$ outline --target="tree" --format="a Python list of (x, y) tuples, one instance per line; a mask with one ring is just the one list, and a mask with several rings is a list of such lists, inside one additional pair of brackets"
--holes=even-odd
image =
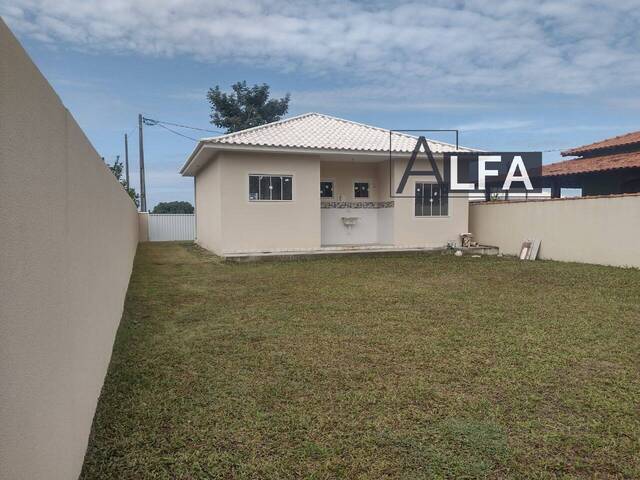
[(123, 179), (123, 165), (118, 156), (113, 165), (107, 165), (121, 185), (133, 200), (138, 207), (139, 205), (139, 197), (134, 188), (129, 187), (127, 184), (126, 179)]
[(161, 202), (156, 205), (151, 213), (154, 214), (194, 214), (194, 208), (192, 204), (188, 202), (184, 201), (173, 201), (171, 202)]
[(211, 106), (211, 123), (220, 128), (226, 128), (226, 132), (230, 133), (280, 120), (287, 113), (290, 97), (288, 93), (283, 98), (270, 100), (270, 87), (266, 84), (248, 87), (245, 80), (232, 85), (233, 93), (228, 94), (220, 91), (219, 85), (208, 90), (207, 98)]

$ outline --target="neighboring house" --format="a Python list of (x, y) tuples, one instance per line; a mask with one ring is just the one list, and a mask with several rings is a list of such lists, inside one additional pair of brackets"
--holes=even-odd
[(580, 157), (543, 166), (542, 172), (546, 186), (552, 187), (552, 197), (560, 197), (560, 188), (581, 188), (583, 196), (616, 194), (640, 192), (640, 132), (633, 132), (562, 152), (562, 156), (575, 156)]
[[(416, 137), (378, 128), (316, 113), (309, 113), (284, 120), (213, 138), (202, 139), (181, 169), (181, 175), (195, 177), (196, 238), (200, 245), (220, 255), (257, 252), (312, 251), (331, 246), (368, 246), (375, 245), (409, 248), (435, 248), (459, 241), (459, 234), (468, 231), (468, 197), (452, 197), (439, 189), (434, 177), (411, 177), (402, 195), (418, 198), (391, 198), (416, 142)], [(442, 171), (442, 152), (456, 151), (455, 145), (429, 140), (429, 145)], [(422, 154), (423, 160), (415, 164), (414, 169), (429, 170)], [(392, 172), (389, 151), (390, 143), (394, 158)]]

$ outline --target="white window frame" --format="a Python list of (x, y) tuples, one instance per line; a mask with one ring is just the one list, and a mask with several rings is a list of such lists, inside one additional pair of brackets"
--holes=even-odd
[[(293, 202), (295, 199), (295, 175), (288, 173), (277, 174), (279, 173), (250, 173), (247, 175), (246, 190), (246, 198), (248, 202), (253, 204), (258, 203), (282, 203)], [(250, 176), (267, 177), (290, 177), (292, 182), (291, 195), (291, 200), (287, 200), (259, 199), (251, 199), (250, 182)], [(260, 196), (260, 189), (259, 191), (258, 196)], [(260, 188), (260, 182), (258, 187)]]
[(336, 183), (334, 179), (330, 178), (321, 178), (320, 183), (331, 183), (332, 185), (332, 196), (330, 197), (324, 197), (320, 196), (321, 201), (326, 201), (335, 200), (336, 196)]
[[(358, 201), (370, 201), (372, 197), (373, 182), (369, 179), (354, 179), (352, 183), (351, 193), (353, 200)], [(355, 192), (355, 183), (368, 183), (368, 197), (356, 197)]]
[[(451, 214), (451, 204), (449, 194), (450, 192), (447, 193), (447, 215), (438, 214), (440, 215), (416, 215), (415, 198), (412, 207), (414, 211), (413, 218), (421, 219), (425, 218), (426, 219), (448, 218)], [(413, 186), (415, 195), (415, 190), (418, 185), (438, 185), (438, 182), (434, 181), (416, 181)]]

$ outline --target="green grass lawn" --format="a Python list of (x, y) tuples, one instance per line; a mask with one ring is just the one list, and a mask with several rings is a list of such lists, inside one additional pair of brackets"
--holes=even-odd
[(640, 270), (543, 261), (523, 262), (508, 258), (413, 254), (401, 256), (350, 256), (286, 262), (226, 263), (192, 245), (170, 243), (140, 245), (111, 364), (99, 403), (82, 479), (337, 478), (640, 478)]

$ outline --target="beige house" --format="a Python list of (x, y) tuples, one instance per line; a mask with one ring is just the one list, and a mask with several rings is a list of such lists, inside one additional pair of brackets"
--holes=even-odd
[[(418, 249), (444, 247), (450, 242), (459, 242), (459, 234), (468, 231), (468, 198), (450, 195), (438, 186), (434, 176), (411, 176), (399, 199), (396, 190), (416, 143), (416, 137), (316, 113), (309, 113), (277, 122), (213, 138), (202, 139), (181, 169), (181, 175), (195, 177), (196, 243), (222, 256), (247, 254), (355, 249)], [(429, 146), (442, 172), (442, 153), (457, 150), (453, 145), (429, 140)], [(428, 162), (423, 154), (413, 169), (428, 170)]]

